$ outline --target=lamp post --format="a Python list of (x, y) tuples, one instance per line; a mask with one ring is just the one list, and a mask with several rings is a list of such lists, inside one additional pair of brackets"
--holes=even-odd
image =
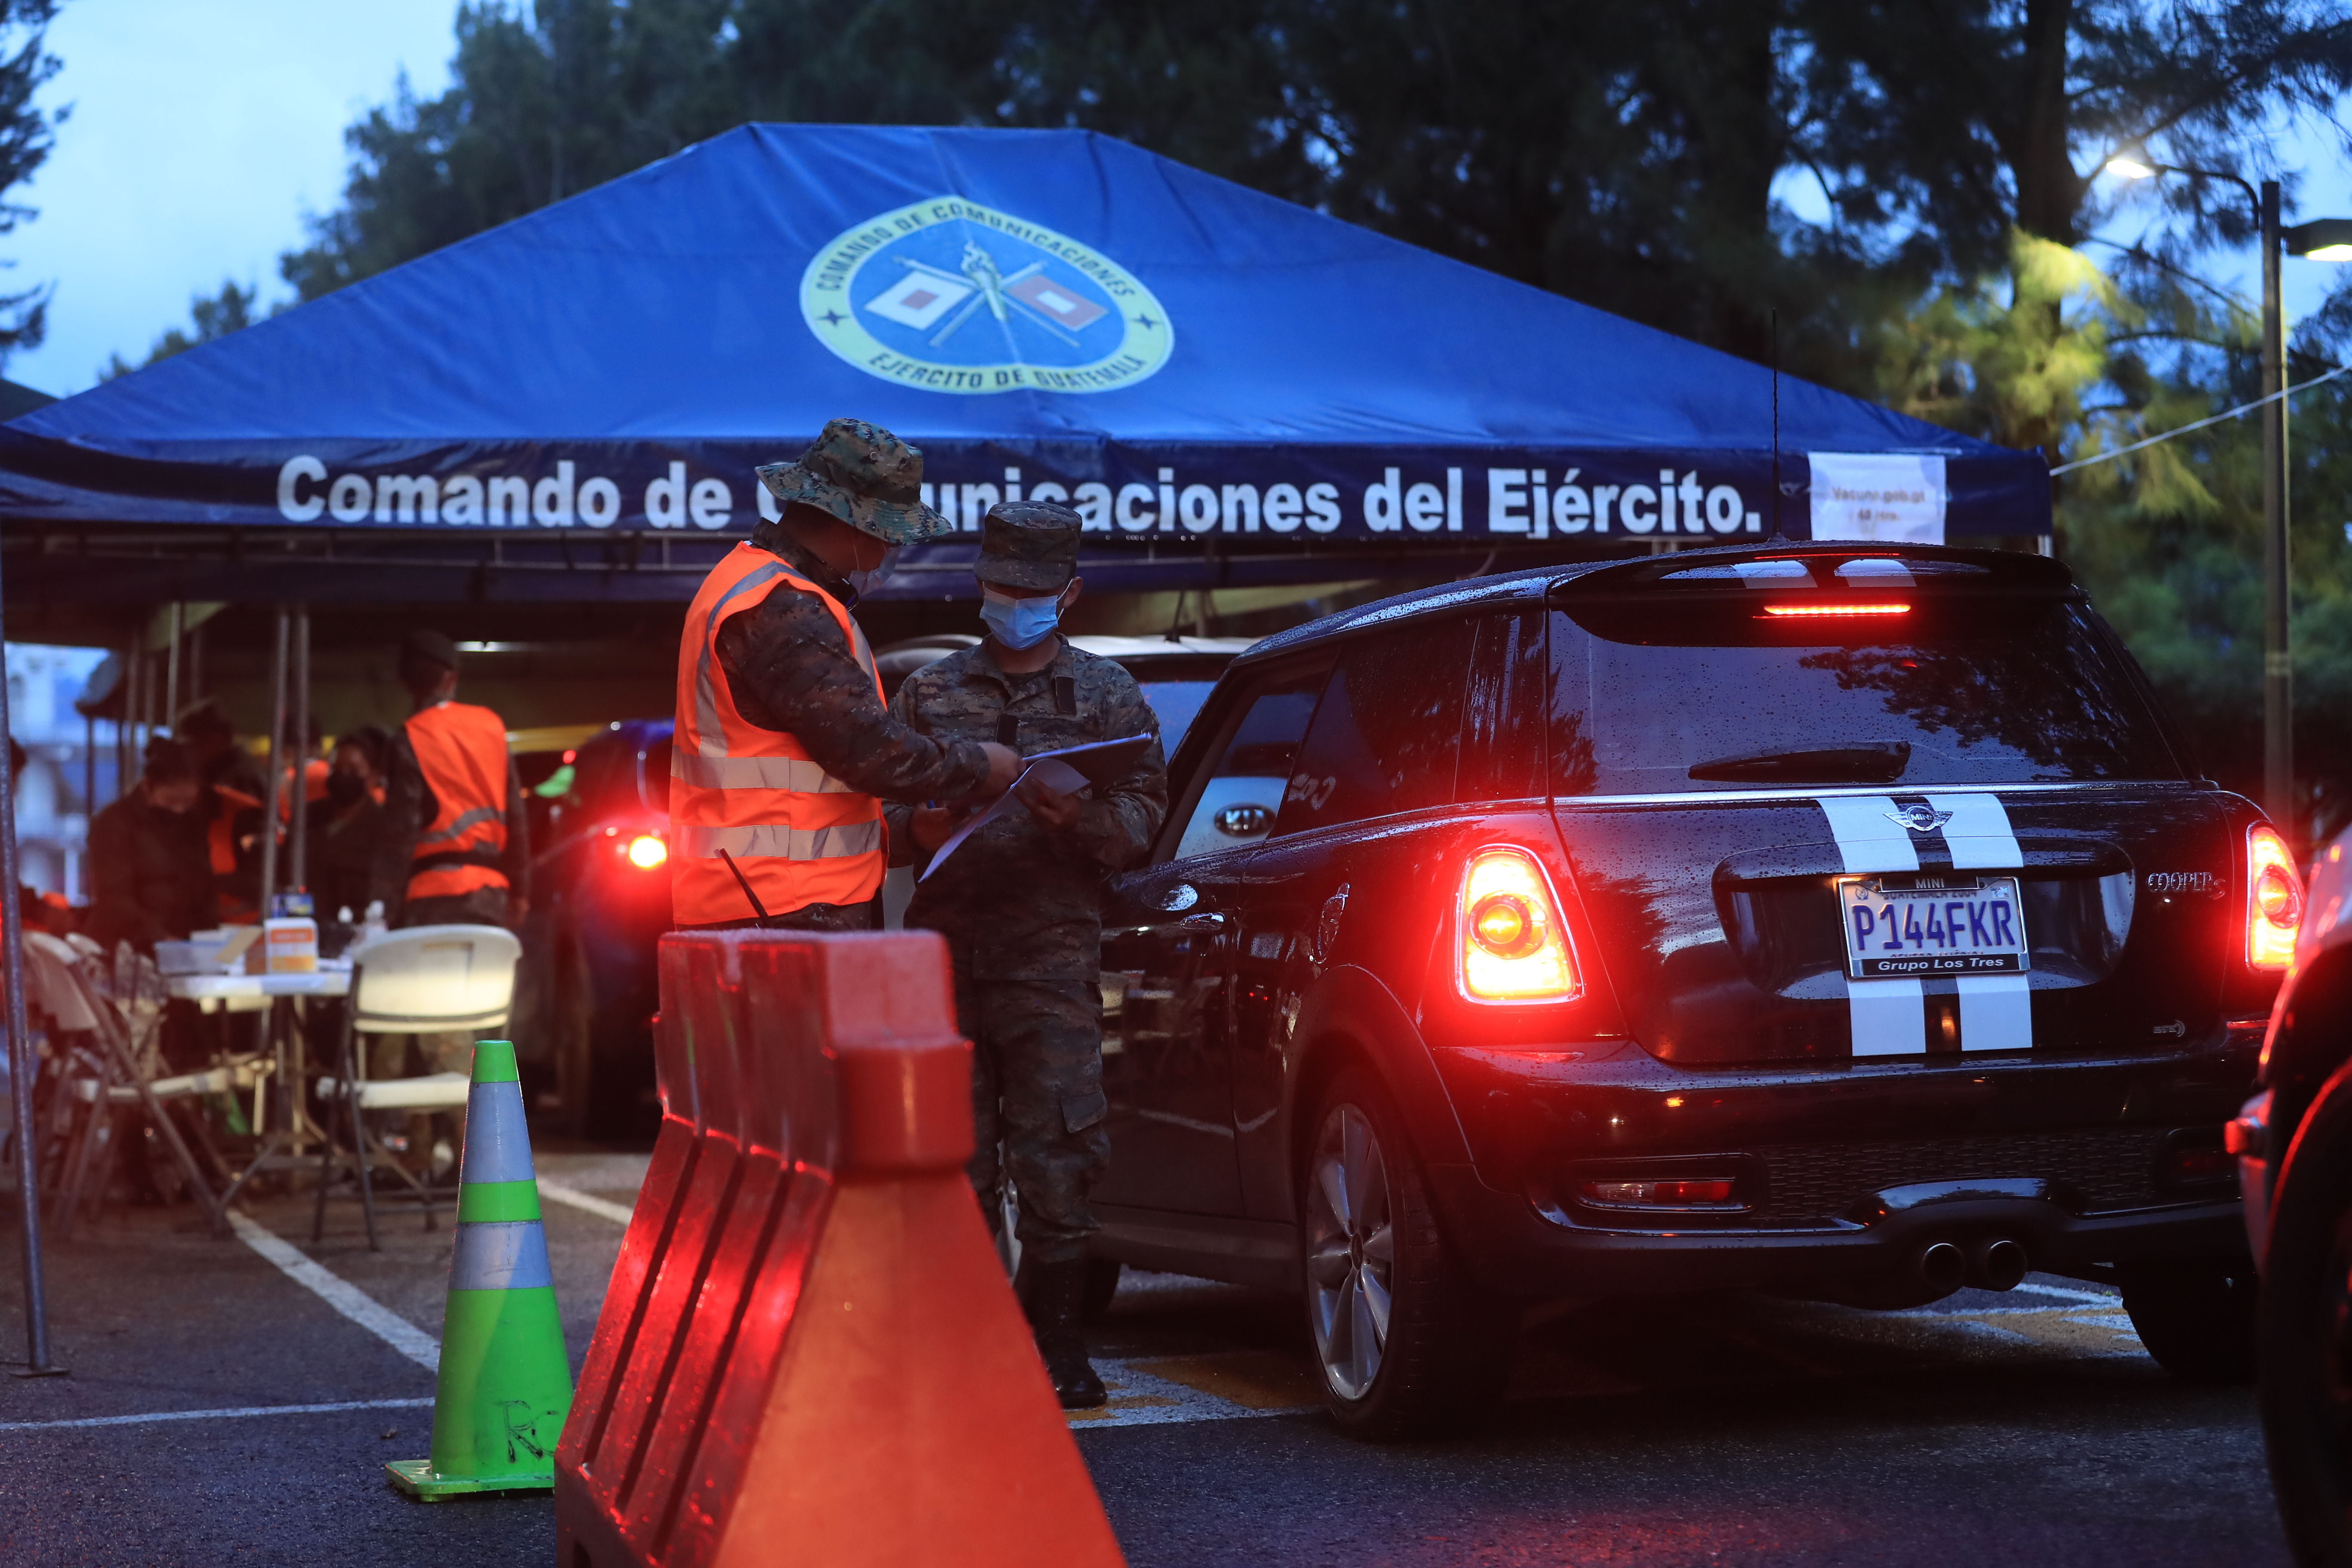
[(2262, 351), (2260, 395), (2264, 400), (2263, 455), (2264, 622), (2263, 655), (2264, 776), (2263, 805), (2273, 821), (2300, 846), (2303, 827), (2294, 789), (2290, 617), (2286, 380), (2280, 268), (2283, 251), (2329, 261), (2352, 259), (2352, 220), (2326, 219), (2292, 226), (2282, 226), (2280, 184), (2272, 179), (2256, 185), (2235, 174), (2165, 164), (2130, 155), (2108, 159), (2107, 171), (2132, 180), (2173, 174), (2232, 182), (2248, 196), (2259, 233), (2262, 255)]

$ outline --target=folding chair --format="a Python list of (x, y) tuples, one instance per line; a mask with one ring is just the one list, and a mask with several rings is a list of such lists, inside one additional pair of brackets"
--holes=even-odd
[(59, 1240), (70, 1237), (87, 1187), (100, 1150), (113, 1155), (110, 1133), (117, 1106), (135, 1105), (143, 1110), (217, 1235), (227, 1229), (217, 1194), (162, 1102), (166, 1099), (203, 1091), (196, 1082), (212, 1075), (157, 1079), (149, 1076), (161, 1062), (154, 1044), (162, 1013), (160, 981), (149, 962), (121, 947), (110, 967), (88, 942), (69, 943), (40, 931), (24, 934), (29, 1002), (34, 1000), (65, 1035), (89, 1035), (97, 1050), (70, 1052), (86, 1068), (64, 1086), (86, 1107), (78, 1134), (68, 1142), (61, 1189), (55, 1201)]
[[(361, 1069), (355, 1040), (359, 1035), (413, 1035), (466, 1031), (480, 1034), (505, 1026), (511, 1008), (520, 943), (509, 931), (492, 926), (452, 924), (406, 928), (371, 940), (350, 952), (353, 970), (340, 1041), (340, 1078), (321, 1080), (321, 1094), (344, 1105), (370, 1248), (379, 1250), (371, 1168), (382, 1164), (399, 1173), (424, 1212), (425, 1228), (433, 1228), (433, 1198), (426, 1185), (369, 1138), (362, 1114), (370, 1110), (458, 1109), (468, 1103), (470, 1074), (449, 1072), (369, 1082)], [(335, 1152), (331, 1141), (322, 1147), (313, 1242), (322, 1239), (329, 1184)]]

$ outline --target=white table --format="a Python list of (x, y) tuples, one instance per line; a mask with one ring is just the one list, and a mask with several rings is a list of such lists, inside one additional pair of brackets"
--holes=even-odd
[(282, 997), (343, 997), (350, 992), (351, 972), (347, 966), (324, 967), (308, 973), (246, 974), (181, 974), (163, 977), (167, 995), (195, 1001), (202, 1012), (247, 1012), (263, 1010), (272, 999)]

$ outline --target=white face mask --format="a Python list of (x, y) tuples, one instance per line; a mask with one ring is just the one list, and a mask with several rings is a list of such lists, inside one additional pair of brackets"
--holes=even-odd
[(889, 577), (894, 571), (899, 557), (900, 546), (891, 545), (886, 551), (879, 563), (870, 570), (853, 571), (845, 574), (855, 596), (862, 599)]

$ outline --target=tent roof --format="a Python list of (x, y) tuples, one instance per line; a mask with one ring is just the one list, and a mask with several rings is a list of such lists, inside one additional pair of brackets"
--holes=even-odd
[[(18, 419), (18, 429), (97, 446), (313, 437), (481, 439), (794, 437), (850, 409), (915, 439), (1064, 436), (1141, 441), (1750, 448), (1769, 445), (1770, 374), (1750, 363), (1378, 235), (1089, 132), (750, 125), (310, 304)], [(796, 308), (803, 271), (821, 247), (880, 214), (941, 195), (963, 197), (1075, 237), (1146, 281), (1171, 318), (1175, 345), (1165, 370), (1120, 391), (954, 395), (880, 381), (820, 347)], [(1981, 443), (1809, 384), (1783, 378), (1780, 438), (1787, 450), (1990, 452)]]
[[(1775, 447), (1773, 377), (1763, 368), (1084, 132), (752, 124), (315, 301), (0, 426), (0, 521), (47, 531), (162, 525), (190, 552), (233, 563), (253, 529), (328, 540), (320, 599), (358, 590), (353, 563), (417, 561), (424, 580), (479, 596), (491, 579), (447, 569), (454, 547), (493, 574), (537, 554), (543, 583), (580, 581), (571, 541), (644, 534), (606, 566), (679, 577), (640, 596), (683, 597), (709, 552), (755, 521), (755, 465), (793, 456), (834, 416), (870, 418), (921, 446), (932, 500), (966, 531), (1016, 485), (1087, 513), (1090, 580), (1110, 586), (1118, 556), (1146, 586), (1200, 585), (1205, 561), (1256, 558), (1259, 575), (1360, 576), (1333, 553), (1557, 557), (1659, 532), (1805, 534), (1810, 455), (1905, 454), (1955, 535), (2046, 533), (2050, 494), (2043, 462), (1784, 377)], [(963, 574), (970, 540), (927, 547), (928, 593)], [(173, 591), (225, 598), (245, 591), (217, 575)]]

